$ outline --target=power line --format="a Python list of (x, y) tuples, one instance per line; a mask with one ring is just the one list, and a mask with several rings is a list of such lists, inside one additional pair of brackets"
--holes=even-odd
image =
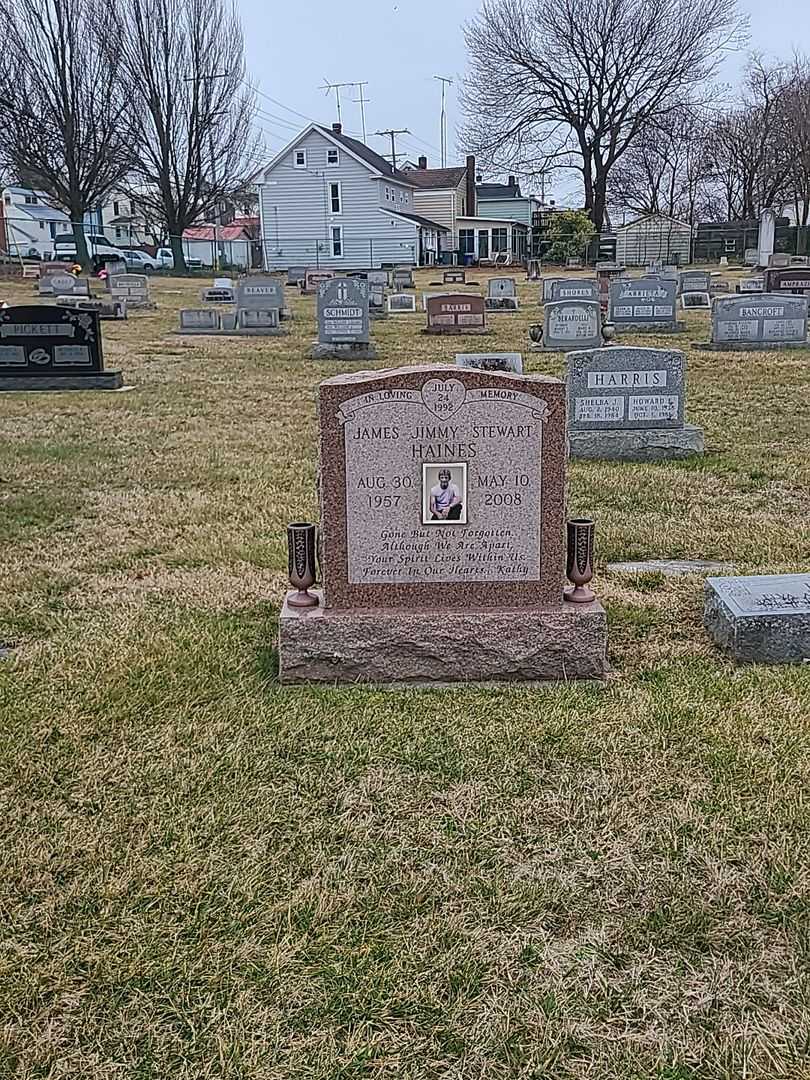
[(384, 137), (389, 136), (391, 140), (391, 151), (392, 167), (396, 170), (397, 166), (396, 135), (410, 134), (409, 129), (387, 129), (382, 131), (378, 131), (373, 134)]

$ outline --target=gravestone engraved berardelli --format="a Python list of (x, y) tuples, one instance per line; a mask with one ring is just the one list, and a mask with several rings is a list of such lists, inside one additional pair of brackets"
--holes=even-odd
[(765, 293), (715, 298), (712, 308), (712, 338), (709, 344), (696, 343), (695, 348), (732, 351), (773, 348), (806, 347), (808, 334), (808, 299), (783, 293), (777, 294)]
[(552, 279), (550, 300), (589, 300), (598, 302), (600, 297), (598, 280), (594, 279), (567, 279)]
[(416, 309), (416, 296), (406, 293), (393, 293), (388, 296), (388, 314), (400, 314), (415, 313)]
[(88, 311), (77, 312), (64, 307), (31, 305), (0, 309), (0, 390), (118, 389), (123, 385), (121, 371), (104, 371), (99, 313)]
[(439, 684), (470, 681), (602, 678), (606, 670), (606, 627), (599, 603), (563, 603), (565, 467), (565, 390), (557, 379), (482, 371), (444, 365), (359, 373), (325, 380), (319, 392), (322, 604), (302, 613), (285, 602), (280, 621), (280, 681)]
[(675, 280), (662, 277), (647, 277), (637, 279), (614, 280), (609, 286), (609, 308), (610, 318), (618, 332), (661, 331), (674, 332), (684, 329), (684, 324), (677, 323), (676, 300), (677, 284)]
[(810, 657), (810, 573), (800, 574), (707, 578), (705, 586), (704, 625), (713, 640), (740, 662), (763, 663), (806, 663)]
[(317, 296), (318, 343), (310, 349), (309, 356), (316, 359), (330, 358), (347, 359), (376, 359), (376, 351), (369, 341), (369, 286), (367, 280), (360, 278), (334, 277), (319, 283)]
[(461, 353), (455, 355), (455, 362), (458, 367), (473, 368), (485, 371), (500, 371), (523, 374), (523, 362), (521, 353)]
[(601, 310), (599, 302), (591, 301), (566, 300), (547, 302), (544, 307), (543, 350), (564, 351), (581, 348), (595, 348), (602, 345), (601, 321)]
[(487, 334), (484, 297), (462, 294), (432, 295), (427, 298), (427, 326), (423, 332), (430, 334)]
[(703, 432), (684, 422), (685, 383), (685, 354), (676, 350), (616, 346), (608, 348), (570, 352), (567, 357), (567, 387), (569, 450), (572, 458), (620, 460), (655, 460), (690, 456), (703, 451)]

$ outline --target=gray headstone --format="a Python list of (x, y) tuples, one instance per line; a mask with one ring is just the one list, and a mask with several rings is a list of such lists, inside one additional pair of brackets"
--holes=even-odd
[(433, 292), (422, 292), (422, 310), (426, 312), (428, 303), (431, 298), (439, 296), (445, 296), (456, 295), (455, 293), (448, 291), (437, 291)]
[(763, 293), (765, 288), (764, 275), (760, 274), (741, 279), (738, 283), (737, 288), (738, 293)]
[(602, 345), (601, 326), (601, 310), (599, 302), (570, 300), (572, 301), (548, 301), (544, 307), (544, 322), (543, 345), (545, 349), (567, 350), (597, 348)]
[(389, 276), (387, 270), (369, 270), (366, 275), (366, 279), (370, 286), (382, 286), (384, 289), (388, 287), (389, 281)]
[(395, 291), (400, 291), (405, 288), (414, 288), (414, 283), (413, 270), (409, 268), (397, 268), (392, 271), (391, 279), (392, 287)]
[(484, 298), (486, 311), (519, 311), (519, 302), (517, 297), (513, 296), (495, 297), (489, 296)]
[(510, 277), (502, 277), (498, 278), (487, 279), (487, 297), (501, 299), (507, 297), (513, 298), (517, 296), (515, 279)]
[(378, 282), (369, 282), (369, 302), (370, 308), (374, 309), (378, 312), (384, 311), (385, 306), (385, 289), (384, 285)]
[(281, 282), (276, 278), (265, 276), (256, 275), (238, 280), (235, 292), (235, 299), (238, 310), (261, 310), (276, 309), (280, 311), (284, 306), (284, 291)]
[(703, 271), (692, 271), (685, 271), (680, 274), (679, 281), (679, 292), (682, 293), (691, 291), (698, 292), (710, 292), (710, 273)]
[(150, 298), (149, 293), (149, 285), (147, 276), (125, 273), (111, 277), (108, 281), (110, 294), (115, 299), (124, 300), (130, 303), (148, 303)]
[(553, 299), (554, 287), (557, 282), (565, 282), (569, 280), (565, 278), (550, 277), (542, 279), (542, 300), (545, 302)]
[(681, 305), (683, 309), (711, 309), (711, 298), (709, 293), (689, 291), (681, 294)]
[(221, 287), (213, 287), (201, 291), (201, 297), (202, 301), (207, 303), (232, 304), (236, 301), (233, 288)]
[(600, 296), (598, 280), (594, 279), (559, 279), (552, 282), (551, 299), (556, 300), (589, 300), (598, 301)]
[(744, 250), (744, 265), (752, 267), (757, 266), (758, 262), (758, 248), (749, 248)]
[(779, 253), (774, 253), (770, 255), (768, 262), (768, 268), (789, 268), (791, 261), (791, 257), (789, 254)]
[(369, 292), (367, 280), (338, 277), (319, 283), (317, 295), (318, 339), (320, 344), (338, 344), (369, 343)]
[(290, 266), (287, 271), (287, 285), (297, 285), (304, 281), (306, 276), (307, 268), (306, 266)]
[(266, 308), (250, 307), (237, 309), (237, 328), (242, 329), (260, 330), (265, 329), (279, 329), (280, 309), (274, 307)]
[(568, 427), (570, 431), (609, 430), (676, 429), (684, 426), (685, 358), (681, 351), (619, 346), (574, 352), (567, 356)]
[(218, 330), (220, 325), (220, 314), (218, 310), (207, 308), (203, 309), (180, 309), (180, 330)]
[(704, 625), (714, 641), (740, 662), (779, 663), (801, 663), (810, 658), (810, 573), (804, 574), (707, 578), (705, 585)]
[(616, 280), (609, 284), (609, 308), (611, 320), (618, 330), (637, 326), (675, 329), (677, 325), (676, 298), (676, 282), (672, 279), (661, 277), (644, 277), (637, 279)]
[(462, 284), (466, 283), (466, 272), (464, 268), (459, 267), (446, 270), (443, 273), (443, 283), (448, 284)]
[(215, 277), (213, 280), (213, 288), (229, 289), (233, 290), (235, 286), (233, 280), (229, 277)]
[(521, 353), (506, 353), (455, 354), (455, 362), (458, 367), (473, 368), (485, 371), (502, 371), (523, 374), (523, 362)]
[(767, 345), (803, 343), (807, 341), (808, 329), (808, 298), (779, 294), (760, 294), (747, 296), (721, 297), (714, 299), (712, 310), (712, 343), (761, 343)]
[[(416, 298), (413, 294), (401, 293), (395, 293), (388, 296), (388, 312), (392, 314), (397, 314), (414, 313), (416, 310)], [(424, 309), (426, 311), (426, 303)]]

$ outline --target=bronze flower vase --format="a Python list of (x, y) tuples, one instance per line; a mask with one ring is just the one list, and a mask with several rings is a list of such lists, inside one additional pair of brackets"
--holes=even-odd
[(567, 561), (566, 576), (575, 588), (564, 592), (564, 600), (576, 603), (586, 603), (595, 600), (595, 593), (587, 587), (593, 576), (593, 564), (595, 523), (593, 519), (569, 519), (567, 523)]
[(307, 591), (316, 582), (317, 529), (315, 524), (299, 522), (289, 524), (287, 529), (288, 549), (288, 567), (290, 584), (298, 591), (287, 597), (288, 606), (295, 608), (311, 608), (319, 605), (319, 598)]

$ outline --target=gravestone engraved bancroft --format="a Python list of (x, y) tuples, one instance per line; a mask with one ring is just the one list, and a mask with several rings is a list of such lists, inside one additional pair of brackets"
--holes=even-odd
[(606, 623), (599, 603), (563, 603), (565, 466), (565, 391), (559, 380), (443, 366), (358, 373), (325, 380), (319, 392), (322, 604), (304, 611), (285, 602), (280, 621), (280, 678), (282, 682), (369, 682), (442, 685), (464, 681), (602, 678), (606, 670)]
[(523, 374), (523, 362), (521, 353), (464, 353), (455, 355), (455, 362), (458, 367), (473, 368), (485, 371), (502, 371)]
[(772, 348), (806, 347), (808, 334), (808, 298), (783, 294), (765, 294), (716, 298), (712, 307), (712, 338), (710, 344), (696, 343), (696, 348), (720, 351), (757, 350)]
[(810, 572), (803, 574), (707, 578), (705, 586), (704, 624), (712, 639), (721, 647), (729, 651), (737, 662), (776, 663), (802, 663), (810, 659)]
[(364, 278), (334, 277), (319, 283), (317, 296), (318, 343), (311, 348), (309, 354), (311, 358), (364, 359), (376, 359), (376, 351), (369, 341), (369, 285)]
[(594, 279), (559, 279), (551, 281), (551, 294), (549, 299), (556, 300), (584, 300), (599, 301), (600, 296), (598, 280)]
[(611, 281), (609, 288), (609, 307), (610, 319), (618, 332), (660, 331), (675, 332), (685, 329), (684, 325), (677, 322), (676, 301), (677, 282), (671, 279), (647, 276), (642, 278)]
[(544, 307), (543, 346), (544, 350), (565, 351), (577, 348), (595, 348), (602, 345), (600, 303), (593, 301), (548, 301)]
[(484, 297), (461, 294), (448, 294), (427, 297), (427, 326), (423, 332), (430, 334), (487, 334)]
[(572, 352), (567, 355), (567, 387), (569, 450), (572, 458), (622, 460), (654, 460), (685, 457), (703, 452), (703, 433), (699, 428), (684, 423), (685, 379), (686, 363), (681, 351), (615, 346), (608, 348)]
[(0, 390), (119, 389), (122, 385), (121, 371), (104, 371), (100, 322), (97, 312), (77, 312), (62, 307), (33, 305), (0, 309)]

